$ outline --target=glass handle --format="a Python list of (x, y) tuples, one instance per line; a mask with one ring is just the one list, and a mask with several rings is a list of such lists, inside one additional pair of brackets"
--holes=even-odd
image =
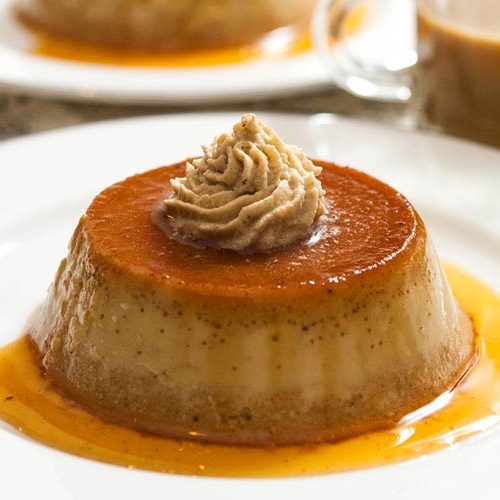
[(319, 0), (313, 20), (313, 33), (315, 45), (318, 54), (335, 83), (345, 90), (359, 97), (374, 100), (396, 102), (408, 102), (412, 96), (412, 67), (417, 63), (415, 24), (416, 26), (415, 0)]

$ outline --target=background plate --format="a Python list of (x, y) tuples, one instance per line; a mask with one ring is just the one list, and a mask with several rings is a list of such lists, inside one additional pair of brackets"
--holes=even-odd
[[(199, 145), (208, 142), (239, 119), (240, 113), (174, 115), (107, 122), (66, 129), (0, 143), (0, 345), (20, 335), (28, 315), (43, 298), (79, 217), (94, 196), (107, 185), (128, 175), (200, 153)], [(291, 499), (308, 497), (354, 499), (368, 497), (372, 500), (405, 499), (469, 499), (474, 496), (483, 500), (498, 499), (498, 457), (500, 453), (500, 431), (471, 443), (410, 462), (355, 472), (294, 479), (238, 480), (201, 478), (134, 471), (77, 458), (36, 443), (0, 422), (0, 498), (48, 498), (52, 500), (118, 497), (122, 500), (142, 498), (190, 498), (195, 495), (208, 499), (224, 500), (286, 497)], [(500, 151), (444, 137), (398, 131), (374, 124), (326, 115), (305, 116), (261, 114), (287, 141), (302, 146), (310, 156), (353, 166), (377, 176), (403, 192), (418, 208), (426, 221), (441, 256), (474, 274), (500, 292)]]
[(226, 102), (291, 94), (306, 90), (311, 91), (327, 85), (327, 77), (320, 64), (312, 52), (287, 58), (263, 60), (219, 66), (187, 68), (144, 68), (80, 63), (38, 56), (31, 53), (34, 42), (33, 36), (18, 24), (11, 14), (11, 7), (14, 0), (0, 0), (0, 87), (40, 95), (76, 100), (138, 104), (195, 104), (222, 101)]

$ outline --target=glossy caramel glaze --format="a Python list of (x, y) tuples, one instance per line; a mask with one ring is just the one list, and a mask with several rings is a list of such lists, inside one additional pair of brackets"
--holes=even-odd
[(202, 294), (215, 294), (219, 296), (245, 296), (280, 295), (286, 292), (297, 294), (337, 288), (358, 278), (384, 272), (384, 264), (395, 259), (404, 259), (409, 253), (418, 233), (424, 231), (421, 220), (409, 202), (395, 190), (372, 177), (352, 169), (317, 161), (323, 168), (321, 179), (329, 201), (329, 214), (322, 230), (310, 240), (273, 253), (248, 256), (228, 251), (201, 249), (185, 245), (165, 236), (159, 226), (153, 223), (152, 214), (171, 193), (170, 179), (184, 174), (185, 162), (140, 174), (112, 186), (99, 195), (89, 207), (84, 224), (95, 250), (115, 265), (144, 279), (164, 282), (172, 287)]
[(404, 460), (421, 458), (430, 453), (455, 447), (458, 443), (474, 440), (491, 432), (499, 423), (498, 409), (500, 402), (500, 298), (481, 283), (457, 269), (447, 266), (447, 275), (455, 295), (462, 306), (473, 319), (480, 351), (479, 362), (453, 392), (444, 394), (430, 406), (406, 418), (390, 429), (367, 434), (331, 444), (266, 448), (223, 446), (166, 439), (142, 433), (105, 422), (79, 408), (55, 391), (42, 375), (38, 365), (39, 359), (28, 338), (24, 337), (0, 350), (0, 417), (27, 435), (47, 445), (79, 456), (127, 467), (180, 474), (233, 477), (278, 477), (337, 472), (384, 465)]

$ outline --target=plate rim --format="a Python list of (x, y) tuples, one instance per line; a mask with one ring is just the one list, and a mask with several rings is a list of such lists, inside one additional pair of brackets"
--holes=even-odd
[(0, 140), (0, 152), (4, 147), (17, 142), (22, 142), (64, 133), (75, 133), (81, 130), (104, 127), (121, 123), (128, 123), (136, 121), (160, 121), (170, 119), (175, 120), (200, 117), (209, 118), (221, 118), (234, 115), (237, 119), (246, 113), (252, 113), (270, 119), (281, 119), (285, 118), (300, 119), (306, 118), (315, 121), (320, 121), (324, 124), (328, 125), (332, 123), (347, 123), (356, 126), (366, 126), (384, 129), (391, 133), (427, 138), (434, 141), (480, 150), (500, 157), (500, 149), (493, 146), (431, 129), (420, 128), (410, 125), (379, 121), (374, 118), (353, 116), (340, 113), (325, 111), (314, 112), (303, 110), (275, 110), (263, 108), (255, 109), (251, 104), (249, 108), (241, 107), (220, 111), (187, 109), (183, 111), (170, 111), (162, 109), (159, 113), (150, 114), (146, 112), (138, 115), (100, 119), (80, 123), (64, 125), (49, 129), (37, 131)]
[[(389, 470), (394, 471), (413, 467), (416, 463), (421, 462), (421, 457), (393, 464), (383, 465), (367, 469), (363, 469), (338, 473), (275, 479), (247, 478), (242, 479), (209, 477), (195, 477), (196, 481), (201, 484), (200, 491), (208, 483), (220, 483), (222, 487), (230, 483), (237, 484), (236, 492), (250, 484), (282, 487), (286, 484), (285, 490), (289, 491), (297, 484), (325, 483), (335, 487), (336, 478), (349, 477), (349, 478), (383, 474)], [(42, 140), (46, 137), (70, 134), (77, 134), (82, 130), (115, 127), (123, 123), (156, 121), (181, 119), (186, 120), (202, 116), (208, 119), (230, 117), (241, 115), (242, 111), (232, 110), (225, 112), (187, 112), (171, 114), (149, 115), (114, 119), (69, 126), (5, 140), (0, 143), (0, 158), (4, 148), (29, 142), (35, 140)], [(431, 131), (410, 130), (405, 128), (397, 128), (385, 123), (343, 116), (332, 113), (270, 112), (263, 111), (261, 116), (270, 118), (276, 117), (281, 119), (291, 117), (301, 120), (318, 120), (328, 124), (333, 123), (344, 123), (388, 129), (393, 132), (401, 133), (410, 136), (415, 134), (450, 144), (458, 144), (493, 153), (500, 158), (500, 151), (491, 147), (453, 137), (441, 135)], [(35, 444), (72, 460), (82, 461), (97, 467), (112, 468), (125, 472), (124, 468), (116, 465), (98, 462), (82, 457), (78, 457), (36, 442)], [(142, 470), (138, 471), (129, 471), (131, 475), (147, 480), (152, 475), (183, 482), (193, 479), (188, 476), (177, 474), (171, 475)], [(434, 453), (427, 462), (436, 462), (443, 455), (463, 455), (470, 447), (467, 443), (463, 443), (455, 450), (444, 450)], [(475, 444), (476, 448), (484, 447), (490, 439), (494, 440), (498, 449), (500, 445), (500, 432), (497, 428), (496, 436), (485, 437)], [(8, 433), (14, 439), (18, 440), (17, 436), (4, 429), (0, 428), (0, 437)]]

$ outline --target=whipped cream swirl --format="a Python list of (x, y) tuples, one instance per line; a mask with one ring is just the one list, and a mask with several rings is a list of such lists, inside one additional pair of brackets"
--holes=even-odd
[(314, 165), (299, 148), (286, 145), (272, 129), (252, 114), (245, 114), (233, 128), (232, 134), (222, 134), (210, 145), (203, 147), (204, 155), (186, 165), (185, 177), (172, 179), (173, 196), (165, 201), (165, 209), (175, 236), (210, 247), (248, 252), (264, 252), (285, 246), (308, 237), (314, 232), (320, 218), (327, 213), (322, 186), (318, 178), (321, 168)]

